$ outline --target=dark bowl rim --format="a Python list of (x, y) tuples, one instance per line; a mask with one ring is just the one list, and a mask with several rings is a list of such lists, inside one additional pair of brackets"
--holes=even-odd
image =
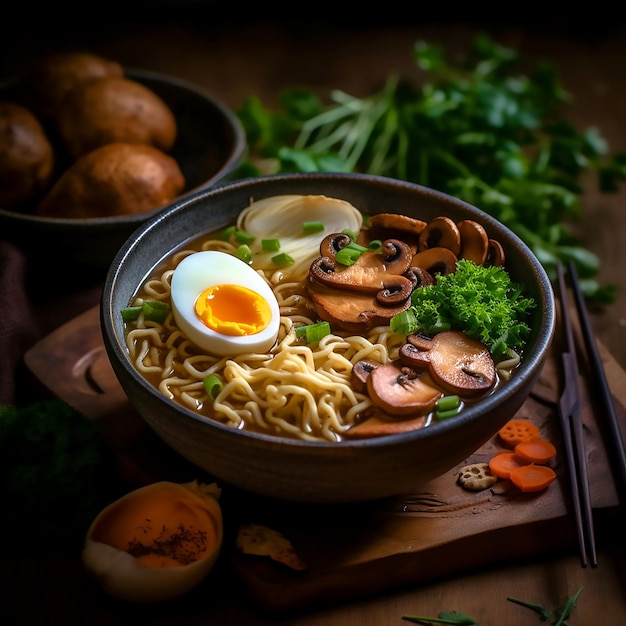
[[(204, 88), (200, 87), (189, 81), (160, 72), (124, 66), (124, 75), (131, 78), (140, 78), (171, 84), (200, 96), (222, 116), (232, 134), (232, 146), (227, 158), (213, 175), (204, 182), (180, 195), (174, 202), (181, 201), (218, 183), (236, 168), (245, 154), (247, 143), (244, 129), (237, 115), (224, 102)], [(164, 206), (139, 214), (85, 218), (81, 219), (57, 217), (45, 217), (14, 211), (0, 207), (0, 218), (5, 218), (10, 221), (69, 230), (83, 231), (87, 229), (98, 229), (104, 226), (110, 226), (142, 224), (170, 206)], [(0, 85), (0, 89), (9, 86), (8, 82)]]
[[(523, 240), (500, 222), (479, 208), (443, 192), (414, 183), (371, 174), (315, 172), (315, 173), (275, 174), (224, 182), (208, 189), (200, 190), (176, 201), (137, 229), (118, 251), (107, 273), (102, 292), (100, 311), (101, 325), (106, 349), (114, 369), (121, 366), (142, 389), (170, 406), (187, 418), (232, 437), (243, 437), (276, 446), (311, 449), (354, 448), (387, 448), (394, 445), (403, 446), (416, 439), (430, 439), (455, 428), (460, 423), (472, 422), (495, 405), (509, 401), (526, 384), (526, 379), (541, 367), (554, 335), (556, 319), (554, 292), (547, 273), (537, 258)], [(541, 315), (542, 327), (537, 334), (535, 353), (525, 355), (519, 370), (512, 379), (478, 404), (467, 409), (453, 420), (442, 421), (424, 428), (402, 433), (366, 439), (336, 441), (307, 441), (236, 429), (198, 415), (164, 396), (140, 375), (131, 364), (115, 331), (112, 306), (112, 295), (124, 260), (161, 222), (182, 211), (188, 206), (236, 189), (254, 188), (283, 181), (289, 182), (298, 179), (324, 181), (368, 181), (372, 183), (397, 187), (419, 192), (476, 213), (479, 218), (495, 229), (504, 231), (525, 253), (539, 281), (539, 292), (545, 300)]]

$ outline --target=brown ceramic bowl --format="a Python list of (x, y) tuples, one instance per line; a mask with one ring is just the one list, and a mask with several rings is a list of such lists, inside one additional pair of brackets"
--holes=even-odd
[[(520, 239), (500, 223), (474, 207), (442, 193), (405, 182), (358, 174), (296, 174), (272, 176), (233, 182), (195, 194), (170, 206), (141, 228), (120, 248), (105, 282), (100, 314), (105, 345), (115, 372), (132, 404), (154, 431), (177, 452), (224, 483), (258, 494), (287, 500), (310, 502), (339, 502), (362, 501), (413, 492), (427, 482), (453, 468), (482, 446), (522, 405), (539, 375), (554, 332), (555, 306), (550, 282), (540, 263)], [(140, 282), (168, 252), (193, 237), (233, 222), (237, 214), (251, 200), (280, 194), (321, 194), (349, 201), (364, 213), (395, 212), (426, 220), (444, 214), (456, 220), (468, 218), (481, 222), (491, 237), (500, 241), (506, 253), (506, 266), (513, 280), (525, 284), (526, 294), (537, 302), (529, 324), (533, 330), (525, 348), (523, 362), (510, 381), (477, 405), (450, 419), (407, 433), (376, 438), (332, 443), (306, 442), (241, 431), (199, 417), (163, 396), (138, 373), (130, 361), (120, 311), (127, 306)]]
[[(181, 199), (201, 189), (207, 188), (228, 177), (240, 161), (245, 147), (244, 131), (236, 115), (221, 102), (208, 93), (189, 83), (169, 76), (143, 70), (127, 69), (124, 75), (147, 86), (163, 99), (174, 113), (178, 127), (177, 140), (170, 154), (176, 159), (187, 183)], [(62, 267), (71, 264), (75, 270), (94, 271), (104, 275), (118, 249), (137, 227), (156, 215), (162, 207), (137, 215), (83, 219), (68, 219), (45, 217), (16, 212), (0, 207), (0, 236), (18, 244), (31, 255)], [(7, 97), (14, 92), (8, 84), (1, 93)]]

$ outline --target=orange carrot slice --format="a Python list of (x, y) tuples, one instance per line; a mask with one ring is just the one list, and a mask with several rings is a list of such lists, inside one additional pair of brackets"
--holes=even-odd
[(536, 492), (546, 489), (556, 477), (556, 473), (549, 467), (545, 465), (540, 465), (530, 464), (513, 469), (510, 473), (510, 481), (523, 492), (527, 493)]
[(520, 442), (515, 446), (514, 451), (517, 455), (529, 463), (546, 464), (556, 455), (556, 447), (548, 440), (540, 438)]
[(512, 471), (528, 464), (528, 462), (521, 458), (513, 451), (503, 451), (494, 455), (488, 462), (489, 467), (492, 474), (501, 479), (508, 480)]
[(538, 427), (530, 421), (522, 419), (511, 419), (498, 431), (498, 435), (503, 443), (512, 449), (518, 444), (522, 442), (540, 437), (540, 431)]

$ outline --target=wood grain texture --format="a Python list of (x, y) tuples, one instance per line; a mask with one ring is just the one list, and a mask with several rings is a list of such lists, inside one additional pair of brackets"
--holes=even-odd
[[(495, 565), (576, 548), (576, 533), (571, 512), (568, 477), (555, 405), (560, 389), (557, 336), (554, 352), (549, 356), (537, 386), (515, 416), (531, 420), (557, 446), (558, 454), (553, 466), (559, 478), (544, 492), (525, 495), (505, 480), (482, 492), (464, 491), (457, 483), (459, 467), (471, 462), (485, 462), (503, 448), (496, 436), (456, 467), (428, 484), (423, 491), (375, 502), (346, 505), (308, 505), (274, 502), (223, 486), (222, 504), (230, 523), (223, 556), (252, 601), (263, 611), (276, 614), (335, 604), (415, 584), (423, 584), (481, 566)], [(99, 420), (112, 450), (125, 460), (124, 466), (139, 464), (132, 475), (146, 481), (159, 479), (149, 474), (153, 460), (146, 449), (138, 456), (144, 434), (140, 418), (133, 411), (110, 366), (101, 337), (98, 306), (93, 308), (61, 327), (31, 349), (25, 356), (26, 365), (48, 389), (92, 419)], [(613, 519), (618, 501), (603, 440), (603, 433), (590, 401), (590, 389), (583, 371), (579, 379), (592, 504), (602, 524)], [(263, 524), (285, 535), (308, 566), (304, 572), (291, 570), (266, 558), (240, 554), (235, 547), (236, 530), (244, 523)], [(617, 415), (626, 429), (626, 375), (602, 346), (606, 366), (621, 393), (615, 399)], [(171, 452), (169, 463), (175, 465), (180, 459)]]

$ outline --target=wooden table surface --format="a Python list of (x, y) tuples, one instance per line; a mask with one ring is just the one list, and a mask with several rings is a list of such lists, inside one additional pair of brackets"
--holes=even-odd
[[(574, 97), (567, 113), (579, 127), (597, 126), (614, 151), (626, 151), (626, 30), (621, 23), (594, 21), (592, 32), (585, 31), (584, 18), (573, 24), (497, 23), (461, 24), (440, 18), (391, 23), (335, 24), (290, 20), (283, 22), (255, 19), (236, 24), (230, 15), (215, 21), (207, 11), (197, 11), (198, 4), (190, 1), (175, 5), (188, 11), (187, 18), (174, 13), (173, 3), (156, 3), (158, 15), (144, 21), (138, 11), (125, 27), (110, 18), (52, 32), (29, 37), (14, 36), (3, 42), (2, 70), (44, 51), (81, 48), (112, 57), (127, 66), (160, 71), (201, 85), (235, 110), (246, 96), (256, 94), (267, 105), (275, 104), (281, 89), (301, 84), (324, 90), (338, 88), (361, 97), (380, 87), (389, 73), (411, 75), (416, 71), (411, 52), (414, 41), (423, 39), (462, 53), (477, 30), (488, 32), (500, 42), (516, 46), (527, 60), (545, 59), (559, 68), (564, 86)], [(562, 604), (580, 587), (584, 588), (569, 622), (571, 626), (599, 623), (616, 626), (626, 621), (626, 562), (622, 530), (601, 536), (598, 568), (582, 569), (575, 549), (567, 553), (474, 571), (362, 601), (283, 618), (261, 615), (250, 606), (228, 578), (215, 578), (201, 590), (205, 597), (162, 607), (123, 607), (86, 586), (79, 561), (70, 558), (14, 559), (3, 563), (2, 586), (10, 590), (9, 624), (189, 624), (291, 624), (295, 626), (356, 626), (400, 624), (405, 614), (435, 615), (444, 610), (461, 610), (483, 625), (513, 626), (537, 623), (538, 615), (505, 600), (512, 596), (553, 608)], [(602, 262), (601, 282), (619, 286), (615, 303), (591, 319), (596, 332), (621, 367), (626, 369), (626, 186), (615, 195), (598, 194), (592, 181), (585, 181), (582, 222), (579, 230), (582, 244), (598, 254)], [(0, 622), (7, 613), (0, 605)]]

